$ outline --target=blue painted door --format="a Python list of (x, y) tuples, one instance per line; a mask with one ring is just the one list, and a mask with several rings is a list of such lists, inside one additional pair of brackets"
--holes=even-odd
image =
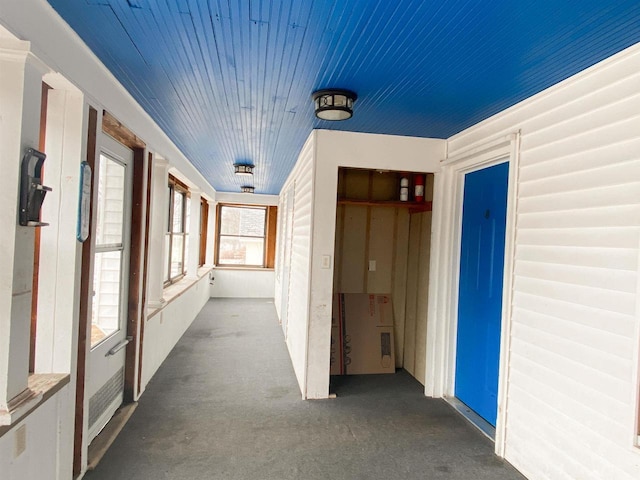
[(495, 427), (497, 412), (497, 399), (501, 320), (508, 172), (508, 162), (465, 175), (462, 226), (458, 313), (455, 396)]

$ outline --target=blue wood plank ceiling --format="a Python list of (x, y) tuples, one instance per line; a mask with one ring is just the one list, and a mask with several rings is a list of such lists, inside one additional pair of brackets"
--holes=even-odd
[[(278, 193), (296, 160), (303, 143), (313, 128), (322, 128), (425, 137), (446, 138), (640, 41), (640, 2), (636, 0), (603, 1), (467, 0), (430, 1), (412, 0), (48, 0), (205, 177), (219, 191), (238, 191), (245, 180), (234, 175), (232, 163), (245, 162), (256, 164), (253, 182), (257, 193)], [(326, 87), (346, 88), (358, 93), (353, 119), (342, 122), (319, 121), (314, 117), (311, 92)]]

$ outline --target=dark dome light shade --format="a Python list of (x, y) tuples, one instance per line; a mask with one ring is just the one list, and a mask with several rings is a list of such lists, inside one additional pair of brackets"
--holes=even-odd
[(357, 98), (357, 94), (349, 90), (339, 89), (325, 89), (316, 91), (311, 95), (315, 106), (315, 114), (319, 119), (333, 121), (345, 120), (351, 118), (353, 114), (353, 105)]

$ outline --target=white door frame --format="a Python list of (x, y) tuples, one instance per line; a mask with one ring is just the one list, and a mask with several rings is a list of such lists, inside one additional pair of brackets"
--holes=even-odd
[[(86, 388), (86, 410), (88, 419), (91, 398), (109, 378), (92, 378), (95, 373), (95, 362), (121, 362), (125, 369), (126, 358), (124, 348), (120, 349), (113, 355), (106, 353), (117, 345), (124, 345), (127, 332), (129, 281), (132, 199), (133, 172), (134, 160), (133, 153), (131, 149), (121, 144), (106, 134), (101, 132), (98, 137), (97, 162), (94, 172), (95, 179), (93, 188), (97, 189), (101, 158), (105, 156), (112, 160), (125, 166), (125, 183), (122, 240), (123, 249), (120, 294), (120, 323), (118, 331), (93, 347), (89, 348), (86, 373), (88, 377), (85, 382)], [(119, 400), (109, 406), (92, 425), (87, 424), (86, 437), (89, 444), (102, 428), (113, 416), (114, 408), (118, 408), (123, 400)], [(95, 245), (92, 259), (94, 263), (97, 250)], [(98, 205), (95, 205), (94, 218), (97, 218)], [(95, 272), (95, 266), (91, 270)]]
[(491, 139), (450, 155), (442, 163), (442, 170), (435, 174), (432, 251), (429, 284), (429, 303), (427, 327), (427, 365), (425, 387), (425, 395), (433, 397), (454, 397), (455, 381), (457, 312), (464, 178), (464, 174), (508, 161), (509, 165), (502, 312), (498, 397), (498, 409), (495, 438), (495, 453), (503, 458), (505, 443), (510, 340), (512, 293), (516, 222), (517, 183), (518, 177), (520, 132)]

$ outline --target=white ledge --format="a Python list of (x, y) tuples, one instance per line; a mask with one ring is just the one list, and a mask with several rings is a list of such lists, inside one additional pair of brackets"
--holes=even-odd
[(207, 276), (212, 269), (213, 268), (205, 266), (198, 269), (196, 277), (185, 276), (176, 283), (166, 286), (163, 291), (163, 301), (161, 305), (158, 305), (158, 302), (148, 303), (147, 310), (147, 320), (154, 316), (198, 282), (204, 277)]
[(35, 392), (29, 388), (27, 388), (9, 402), (6, 410), (0, 410), (0, 426), (6, 426), (11, 425), (21, 418), (42, 400), (43, 394)]

